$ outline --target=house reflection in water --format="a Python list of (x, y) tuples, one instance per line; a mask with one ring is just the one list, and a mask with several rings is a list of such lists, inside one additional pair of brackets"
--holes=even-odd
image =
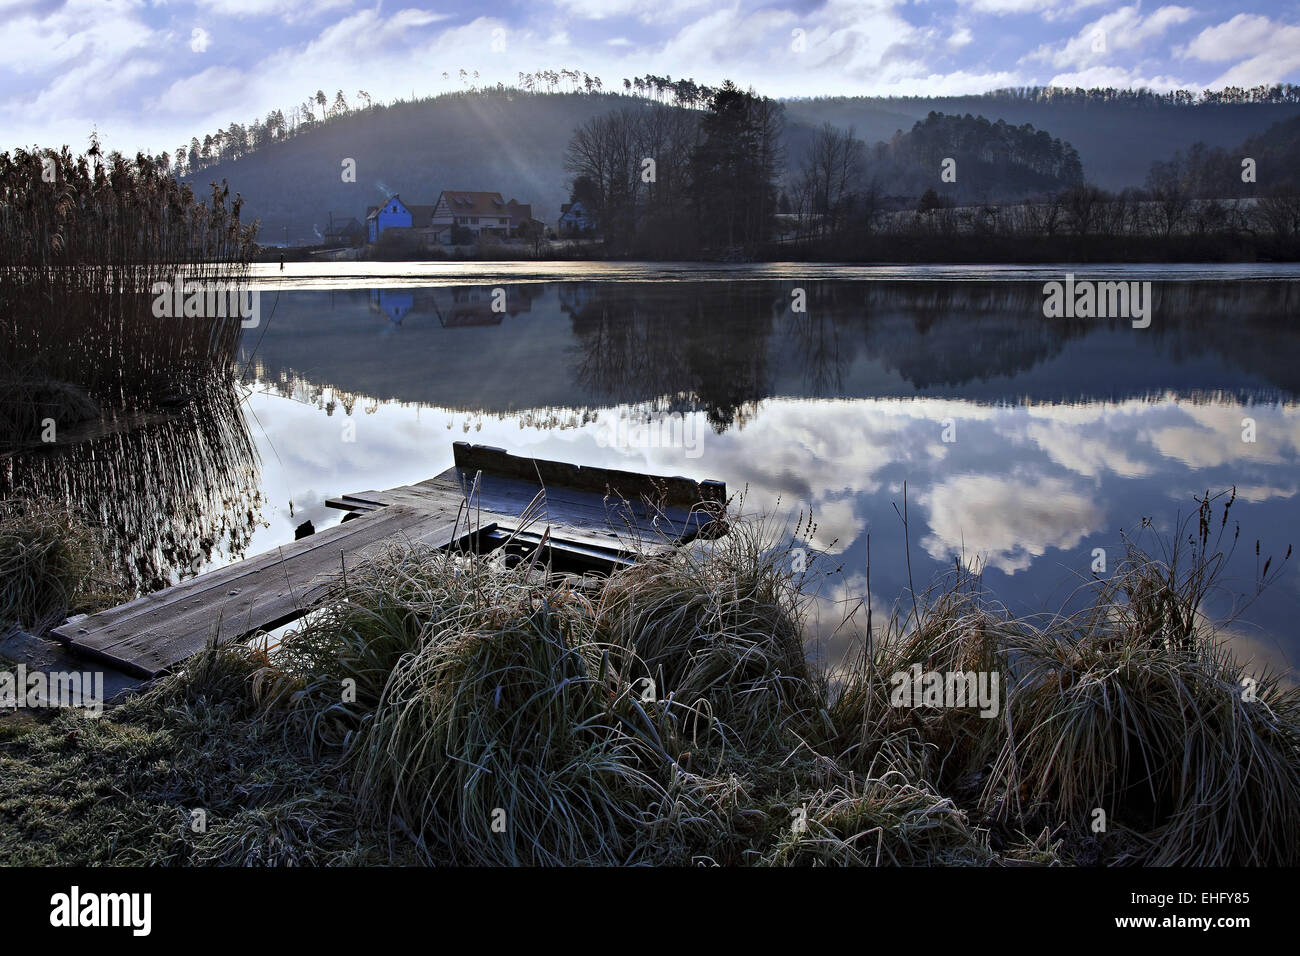
[(400, 325), (403, 319), (414, 307), (414, 293), (410, 291), (381, 289), (370, 289), (370, 307), (372, 311), (384, 314), (395, 324)]
[(516, 285), (494, 287), (475, 287), (439, 288), (432, 291), (433, 309), (443, 327), (448, 328), (494, 325), (500, 324), (505, 315), (515, 316), (520, 313), (531, 311), (531, 300), (533, 293), (527, 287)]

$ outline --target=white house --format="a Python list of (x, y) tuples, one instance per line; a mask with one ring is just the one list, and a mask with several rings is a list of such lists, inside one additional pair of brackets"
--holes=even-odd
[(513, 199), (505, 201), (499, 192), (446, 190), (442, 192), (433, 208), (431, 223), (439, 241), (450, 244), (452, 227), (461, 226), (476, 235), (486, 234), (507, 237), (514, 236), (520, 227), (531, 220), (531, 205), (519, 203)]

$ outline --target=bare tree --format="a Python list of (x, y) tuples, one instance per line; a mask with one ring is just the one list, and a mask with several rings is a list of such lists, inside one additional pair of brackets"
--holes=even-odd
[(795, 191), (801, 204), (800, 213), (808, 233), (824, 236), (838, 232), (850, 215), (865, 172), (865, 145), (855, 137), (853, 128), (840, 130), (826, 122), (818, 131), (803, 158)]
[(1077, 235), (1083, 236), (1094, 232), (1098, 225), (1107, 196), (1100, 188), (1087, 184), (1083, 184), (1066, 189), (1061, 195), (1061, 203), (1069, 221), (1070, 226)]
[(1289, 187), (1280, 187), (1258, 201), (1256, 208), (1257, 214), (1269, 231), (1284, 239), (1300, 235), (1300, 193)]
[(1154, 204), (1157, 223), (1162, 235), (1168, 237), (1177, 229), (1186, 214), (1190, 198), (1180, 157), (1176, 156), (1171, 161), (1154, 163), (1147, 178), (1147, 189)]

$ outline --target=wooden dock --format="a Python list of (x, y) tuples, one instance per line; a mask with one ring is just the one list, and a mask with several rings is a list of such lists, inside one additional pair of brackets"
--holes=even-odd
[(150, 679), (171, 669), (211, 642), (227, 643), (292, 622), (326, 599), (337, 575), (389, 540), (400, 538), (438, 548), (475, 547), (485, 552), (507, 543), (515, 554), (542, 548), (555, 567), (580, 571), (607, 571), (631, 562), (637, 552), (680, 543), (725, 527), (726, 489), (722, 482), (662, 477), (513, 456), (500, 449), (457, 442), (454, 446), (454, 467), (424, 482), (381, 491), (363, 491), (328, 500), (330, 506), (348, 511), (342, 523), (266, 553), (208, 573), (103, 612), (74, 618), (52, 632), (74, 654), (99, 660), (128, 674)]

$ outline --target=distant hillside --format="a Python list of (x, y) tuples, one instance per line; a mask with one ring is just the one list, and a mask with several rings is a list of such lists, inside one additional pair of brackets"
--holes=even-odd
[[(489, 189), (533, 204), (534, 215), (552, 225), (569, 196), (569, 177), (564, 168), (565, 149), (574, 130), (593, 117), (639, 101), (643, 97), (603, 93), (531, 93), (520, 90), (500, 89), (456, 94), (351, 111), (303, 125), (285, 139), (248, 136), (262, 145), (228, 150), (188, 178), (203, 184), (224, 178), (246, 201), (246, 214), (262, 219), (262, 240), (308, 240), (327, 228), (329, 214), (363, 217), (366, 209), (394, 191), (410, 202), (430, 204), (441, 189)], [(980, 116), (1016, 127), (1026, 124), (1077, 148), (1085, 178), (1109, 189), (1143, 185), (1153, 163), (1197, 142), (1231, 148), (1281, 121), (1300, 116), (1298, 97), (1288, 88), (1283, 96), (1262, 102), (1198, 102), (1113, 91), (1052, 95), (1005, 92), (976, 96), (921, 98), (834, 98), (785, 101), (787, 168), (795, 170), (815, 132), (825, 121), (854, 132), (878, 158), (875, 145), (911, 128), (932, 112)], [(356, 183), (342, 182), (342, 162), (356, 159)]]
[(1091, 96), (1063, 95), (1052, 98), (1001, 93), (954, 97), (892, 98), (843, 97), (785, 101), (788, 122), (812, 128), (828, 121), (839, 128), (855, 127), (856, 135), (868, 143), (892, 138), (897, 131), (905, 132), (932, 111), (960, 115), (969, 113), (1016, 126), (1028, 123), (1076, 146), (1087, 180), (1108, 189), (1142, 186), (1153, 162), (1201, 141), (1208, 146), (1233, 147), (1280, 121), (1300, 116), (1300, 102), (1170, 102), (1162, 98), (1118, 95), (1121, 91), (1099, 91)]
[[(938, 186), (941, 194), (959, 201), (1018, 200), (1051, 194), (1082, 183), (1083, 171), (1078, 153), (1072, 145), (1030, 125), (1012, 126), (1002, 121), (992, 122), (981, 116), (950, 116), (933, 112), (908, 131), (874, 147), (867, 162), (867, 175), (875, 180), (878, 188), (893, 196), (914, 197)], [(940, 182), (941, 164), (950, 157), (956, 164), (956, 180), (950, 184)]]
[[(1240, 156), (1247, 156), (1255, 159), (1258, 165), (1260, 183), (1267, 187), (1280, 186), (1300, 190), (1300, 115), (1276, 124), (1264, 132), (1245, 141), (1239, 149)], [(1233, 172), (1239, 172), (1240, 165), (1239, 161)]]
[[(1300, 115), (1274, 125), (1267, 130), (1225, 148), (1198, 142), (1187, 149), (1175, 150), (1154, 167), (1147, 186), (1156, 190), (1168, 201), (1176, 204), (1179, 197), (1217, 200), (1274, 197), (1287, 191), (1300, 192)], [(1255, 161), (1255, 181), (1243, 181), (1243, 160), (1248, 158)]]
[[(202, 169), (191, 178), (203, 183), (224, 179), (246, 199), (246, 214), (262, 219), (261, 240), (307, 239), (326, 230), (329, 213), (364, 219), (366, 208), (397, 192), (409, 203), (432, 204), (442, 189), (495, 191), (533, 205), (533, 215), (553, 225), (570, 193), (563, 154), (575, 126), (616, 107), (625, 97), (600, 94), (531, 94), (519, 92), (461, 94), (352, 112), (338, 118), (303, 126), (283, 142), (270, 142), (234, 160), (223, 160)], [(356, 183), (342, 181), (342, 162), (348, 158), (356, 160)]]

